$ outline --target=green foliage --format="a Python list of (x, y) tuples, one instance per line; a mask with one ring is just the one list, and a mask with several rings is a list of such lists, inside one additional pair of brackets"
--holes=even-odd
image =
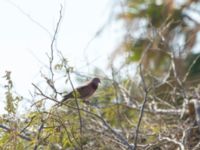
[(153, 26), (158, 27), (164, 22), (165, 16), (163, 15), (166, 15), (165, 11), (164, 11), (166, 7), (163, 5), (158, 5), (154, 3), (156, 2), (149, 4), (147, 9), (146, 12), (148, 16), (151, 20), (150, 21)]
[(15, 96), (13, 93), (13, 83), (11, 77), (11, 73), (10, 71), (6, 71), (5, 77), (4, 75), (3, 78), (5, 78), (6, 82), (5, 86), (4, 84), (5, 93), (6, 105), (5, 109), (8, 114), (11, 115), (15, 115), (17, 113), (18, 103), (24, 98), (20, 96), (15, 95), (17, 96)]
[[(161, 76), (165, 73), (169, 71), (170, 64), (172, 60), (171, 53), (176, 54), (180, 54), (175, 56), (175, 63), (178, 62), (175, 65), (179, 66), (179, 71), (177, 68), (177, 71), (181, 77), (186, 74), (187, 66), (191, 64), (192, 62), (188, 60), (188, 65), (184, 65), (186, 57), (184, 56), (192, 53), (191, 49), (195, 45), (196, 41), (197, 34), (199, 30), (195, 25), (194, 29), (190, 26), (191, 22), (197, 22), (192, 18), (190, 23), (186, 18), (191, 18), (189, 13), (188, 15), (185, 10), (190, 7), (190, 3), (180, 5), (173, 1), (164, 1), (146, 0), (140, 1), (126, 0), (126, 9), (121, 13), (119, 13), (119, 18), (124, 21), (126, 25), (128, 33), (125, 35), (124, 39), (117, 49), (116, 52), (120, 49), (122, 51), (129, 54), (125, 61), (129, 64), (141, 62), (145, 69), (151, 72), (151, 74), (157, 76)], [(180, 42), (179, 40), (180, 38), (184, 39)], [(191, 59), (194, 60), (194, 58)]]
[(13, 96), (12, 95), (12, 90), (11, 92), (13, 85), (11, 78), (11, 72), (7, 71), (5, 76), (3, 77), (6, 79), (7, 83), (4, 87), (5, 87), (7, 91), (5, 92), (6, 100), (6, 104), (7, 104), (5, 109), (6, 109), (8, 113), (12, 113), (15, 114), (16, 112), (16, 107), (15, 107), (13, 102), (14, 100)]

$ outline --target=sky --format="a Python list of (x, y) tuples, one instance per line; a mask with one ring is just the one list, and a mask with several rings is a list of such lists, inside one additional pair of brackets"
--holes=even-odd
[[(57, 37), (56, 46), (64, 55), (69, 61), (70, 65), (74, 67), (76, 71), (80, 72), (86, 75), (92, 73), (92, 68), (98, 67), (104, 70), (107, 68), (107, 63), (112, 52), (119, 42), (121, 35), (121, 24), (116, 22), (114, 8), (115, 4), (110, 0), (56, 0), (16, 0), (12, 1), (8, 0), (0, 0), (0, 16), (1, 20), (0, 29), (0, 78), (1, 90), (4, 83), (2, 80), (6, 70), (12, 72), (11, 76), (14, 83), (15, 89), (20, 95), (27, 96), (29, 95), (29, 91), (32, 87), (31, 83), (37, 83), (37, 81), (40, 76), (40, 72), (48, 62), (47, 55), (50, 51), (50, 46), (52, 38), (59, 17), (59, 13), (62, 3), (63, 9), (63, 16)], [(95, 37), (95, 34), (103, 27), (105, 27), (103, 31), (99, 36)], [(0, 98), (4, 99), (2, 92)]]

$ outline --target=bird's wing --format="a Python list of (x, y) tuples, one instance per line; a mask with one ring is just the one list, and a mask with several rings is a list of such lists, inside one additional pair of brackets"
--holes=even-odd
[[(76, 93), (77, 98), (86, 98), (90, 96), (93, 92), (93, 90), (91, 86), (90, 87), (90, 83), (89, 85), (81, 86), (74, 90), (78, 93)], [(70, 98), (74, 98), (75, 96), (74, 91), (73, 91), (69, 93), (68, 94), (63, 96), (63, 100), (61, 101), (64, 101)]]
[[(81, 98), (84, 99), (89, 97), (96, 91), (97, 87), (96, 85), (94, 86), (95, 85), (91, 83), (93, 82), (89, 82), (89, 83), (83, 86), (81, 86), (75, 89), (76, 93), (77, 91), (76, 96), (77, 98)], [(64, 101), (70, 98), (74, 98), (74, 96), (75, 96), (73, 91), (68, 94), (64, 96), (62, 101)]]
[(94, 92), (96, 90), (92, 88), (94, 87), (91, 86), (91, 84), (87, 84), (89, 85), (78, 87), (80, 88), (77, 88), (78, 93), (78, 97), (83, 99), (86, 98), (90, 97)]

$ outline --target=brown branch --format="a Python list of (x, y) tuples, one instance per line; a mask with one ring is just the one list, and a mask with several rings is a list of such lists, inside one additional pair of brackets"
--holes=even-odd
[(200, 55), (198, 55), (191, 64), (188, 69), (186, 74), (185, 75), (183, 79), (183, 81), (184, 83), (187, 79), (192, 69), (192, 68), (196, 63), (198, 61), (200, 57)]
[[(129, 144), (127, 140), (121, 135), (114, 130), (109, 124), (110, 123), (108, 123), (103, 119), (104, 118), (94, 113), (81, 108), (77, 109), (79, 108), (72, 106), (65, 103), (63, 103), (63, 105), (68, 107), (79, 111), (80, 112), (82, 111), (90, 115), (95, 117), (100, 120), (103, 124), (116, 138), (123, 144), (127, 146), (128, 150), (134, 150), (134, 145)], [(54, 101), (54, 99), (50, 98), (52, 99), (48, 99)], [(50, 112), (45, 112), (48, 113)]]
[(102, 121), (102, 123), (106, 126), (104, 127), (108, 127), (106, 128), (111, 131), (112, 135), (113, 133), (118, 140), (119, 138), (119, 140), (122, 144), (126, 145), (128, 150), (134, 150), (134, 148), (135, 146), (128, 143), (128, 141), (122, 136), (113, 129), (103, 118), (103, 117), (96, 115), (98, 114), (91, 113), (89, 114), (93, 115)]
[[(23, 139), (27, 141), (32, 141), (32, 139), (30, 137), (23, 135), (20, 133), (19, 132), (18, 136)], [(12, 131), (12, 129), (10, 129), (10, 128), (5, 126), (5, 125), (0, 124), (0, 128), (1, 128), (7, 131), (8, 132)]]
[(29, 127), (36, 116), (35, 116), (31, 117), (31, 118), (29, 122), (20, 132), (21, 133), (22, 133)]
[(174, 145), (178, 145), (180, 148), (180, 150), (185, 150), (184, 145), (180, 142), (174, 139), (172, 139), (168, 137), (161, 137), (160, 136), (159, 141), (166, 141), (176, 144)]
[(55, 99), (57, 96), (57, 94), (59, 94), (56, 89), (54, 83), (54, 74), (53, 69), (54, 53), (54, 46), (56, 39), (56, 37), (58, 33), (59, 28), (61, 24), (62, 16), (62, 11), (63, 7), (62, 4), (60, 10), (59, 14), (60, 14), (59, 18), (57, 22), (56, 29), (55, 29), (53, 37), (51, 43), (51, 47), (50, 45), (51, 49), (51, 55), (49, 57), (49, 66), (51, 77), (50, 79), (46, 78), (45, 78), (47, 82), (47, 83), (51, 88), (54, 92), (55, 94)]
[[(80, 123), (80, 131), (82, 134), (82, 129), (83, 125), (82, 124), (81, 111), (85, 112), (101, 120), (101, 121), (107, 129), (109, 129), (114, 136), (123, 144), (127, 146), (129, 150), (133, 150), (134, 148), (134, 146), (129, 144), (127, 140), (122, 136), (119, 134), (114, 130), (112, 128), (102, 117), (96, 114), (89, 111), (83, 109), (79, 107), (78, 100), (77, 101), (77, 97), (75, 94), (76, 107), (71, 106), (64, 103), (62, 104), (70, 108), (72, 108), (78, 110)], [(55, 102), (60, 103), (60, 102), (55, 99), (48, 96), (44, 94), (40, 88), (34, 84), (32, 82), (32, 84), (38, 91), (40, 95), (47, 99), (51, 100)], [(70, 83), (73, 89), (74, 92), (75, 90), (75, 89), (71, 80), (70, 76), (69, 71), (67, 71)], [(73, 93), (76, 94), (76, 92)], [(82, 148), (82, 145), (81, 146)]]
[[(182, 113), (180, 117), (181, 118), (183, 118), (184, 115), (187, 110), (187, 106), (189, 101), (188, 102), (188, 97), (186, 93), (185, 87), (184, 86), (184, 82), (180, 80), (180, 79), (177, 74), (176, 69), (175, 61), (175, 57), (173, 53), (172, 51), (171, 56), (172, 62), (171, 60), (172, 69), (174, 76), (179, 86), (180, 86), (181, 92), (183, 96), (184, 100), (182, 106)], [(184, 77), (187, 77), (187, 73), (186, 76)]]
[[(76, 148), (76, 147), (70, 136), (70, 134), (66, 126), (67, 124), (65, 122), (64, 123), (62, 118), (59, 114), (59, 113), (54, 114), (56, 113), (47, 112), (43, 112), (46, 113), (54, 119), (59, 123), (59, 126), (48, 126), (50, 127), (47, 126), (43, 128), (58, 128), (63, 127), (70, 142), (74, 147), (75, 150)], [(76, 145), (77, 143), (80, 147), (80, 144), (72, 134), (74, 141), (75, 139)], [(55, 109), (56, 111), (58, 110), (56, 109)]]
[(41, 142), (41, 133), (44, 128), (44, 121), (41, 117), (41, 124), (38, 130), (37, 138), (37, 142), (35, 146), (34, 145), (34, 150), (38, 150), (37, 149)]
[(29, 14), (22, 9), (19, 5), (15, 3), (11, 0), (7, 0), (6, 2), (7, 2), (14, 7), (21, 13), (25, 16), (31, 21), (34, 23), (43, 30), (47, 33), (48, 33), (51, 38), (52, 36), (52, 35), (48, 29), (35, 19)]
[(147, 97), (149, 92), (149, 89), (147, 87), (143, 74), (141, 68), (142, 70), (141, 65), (142, 64), (139, 65), (141, 80), (142, 78), (143, 87), (144, 93), (145, 91), (144, 95), (144, 99), (141, 109), (139, 118), (135, 133), (135, 141), (134, 139), (135, 150), (137, 149), (137, 142), (139, 131), (140, 125), (143, 117), (145, 105), (148, 99)]
[[(81, 108), (78, 110), (81, 111), (86, 112), (86, 113), (95, 117), (101, 121), (106, 128), (110, 131), (111, 131), (112, 134), (123, 144), (127, 146), (128, 150), (134, 150), (134, 145), (129, 144), (127, 140), (121, 135), (114, 130), (109, 124), (109, 123), (106, 122), (103, 117), (100, 116), (94, 113)], [(66, 106), (73, 109), (77, 109), (77, 108), (70, 105), (64, 104)]]
[(50, 64), (51, 68), (50, 68), (53, 73), (52, 67), (52, 65), (54, 58), (54, 45), (56, 38), (60, 25), (62, 18), (62, 11), (63, 7), (61, 4), (60, 14), (59, 19), (57, 23), (55, 31), (53, 37), (51, 44), (51, 51)]
[(70, 84), (73, 90), (74, 96), (75, 101), (78, 113), (79, 118), (80, 130), (80, 142), (81, 150), (83, 149), (82, 144), (82, 136), (83, 130), (82, 132), (83, 125), (82, 118), (80, 110), (79, 103), (78, 105), (77, 93), (72, 82), (71, 77), (69, 71), (69, 69), (67, 72)]
[[(149, 113), (151, 113), (157, 115), (167, 115), (180, 116), (182, 112), (182, 110), (180, 109), (162, 109), (154, 107), (153, 109), (145, 109), (145, 107), (143, 111)], [(137, 106), (133, 104), (121, 104), (127, 107), (127, 108), (139, 110), (141, 109)], [(188, 113), (187, 111), (186, 113)]]
[(52, 98), (43, 93), (43, 91), (37, 86), (33, 83), (32, 84), (36, 89), (37, 90), (40, 92), (37, 94), (42, 96), (46, 99), (48, 99), (53, 101), (57, 103), (60, 103), (60, 101), (58, 101), (54, 98)]

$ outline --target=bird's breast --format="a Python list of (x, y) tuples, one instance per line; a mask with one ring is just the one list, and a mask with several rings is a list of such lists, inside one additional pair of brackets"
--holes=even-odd
[(97, 89), (98, 85), (94, 84), (92, 84), (92, 87), (95, 91)]

